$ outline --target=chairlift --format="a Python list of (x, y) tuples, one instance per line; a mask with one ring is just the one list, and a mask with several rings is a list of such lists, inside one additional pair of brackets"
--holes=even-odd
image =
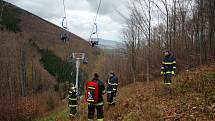
[[(94, 23), (95, 31), (93, 32), (92, 33), (90, 37), (90, 43), (92, 47), (96, 47), (94, 46), (99, 45), (99, 39), (97, 31), (98, 31), (98, 28), (96, 23)], [(93, 37), (94, 35), (95, 37)], [(95, 39), (96, 38), (96, 41)]]
[(63, 42), (65, 42), (69, 41), (69, 38), (66, 33), (61, 33), (60, 38)]
[(64, 17), (62, 21), (62, 25), (63, 29), (60, 35), (60, 39), (64, 42), (65, 42), (69, 41), (69, 37), (67, 32), (66, 31), (68, 30), (67, 26), (64, 25), (64, 23), (66, 19), (66, 17)]
[(100, 44), (99, 43), (98, 38), (97, 40), (93, 40), (96, 38), (90, 38), (90, 43), (92, 47), (94, 47)]

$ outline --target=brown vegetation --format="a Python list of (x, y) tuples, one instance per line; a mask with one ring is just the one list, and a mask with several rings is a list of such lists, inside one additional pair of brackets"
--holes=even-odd
[[(55, 25), (52, 24), (28, 12), (21, 10), (19, 17), (20, 21), (19, 26), (21, 31), (14, 33), (8, 29), (4, 29), (0, 31), (0, 69), (1, 67), (0, 76), (0, 120), (9, 120), (13, 121), (18, 120), (32, 120), (48, 111), (52, 110), (58, 106), (62, 103), (61, 99), (65, 96), (66, 89), (56, 91), (54, 86), (58, 83), (56, 79), (58, 77), (54, 77), (46, 70), (44, 68), (40, 61), (39, 61), (41, 57), (36, 48), (31, 46), (30, 40), (32, 40), (41, 48), (46, 48), (50, 50), (59, 57), (63, 60), (67, 61), (69, 55), (73, 52), (85, 52), (89, 58), (89, 62), (88, 66), (82, 66), (83, 70), (87, 73), (91, 72), (91, 71), (99, 53), (99, 48), (92, 49), (88, 42), (85, 41), (81, 38), (71, 33), (70, 33), (70, 42), (64, 44), (60, 39), (60, 34), (63, 30)], [(5, 4), (5, 9), (13, 8), (13, 12), (20, 9), (13, 6), (9, 4)], [(85, 78), (88, 76), (86, 74)]]
[[(173, 79), (173, 83), (170, 87), (166, 87), (163, 83), (163, 79), (158, 79), (148, 83), (146, 82), (138, 82), (128, 85), (119, 88), (116, 99), (116, 105), (109, 107), (105, 101), (104, 111), (105, 115), (105, 120), (110, 121), (177, 121), (175, 120), (184, 121), (214, 121), (215, 117), (215, 95), (214, 97), (215, 89), (215, 62), (213, 61), (207, 65), (203, 65), (194, 69), (185, 71), (181, 74), (174, 77)], [(69, 121), (69, 109), (64, 107), (64, 109), (57, 112), (60, 113), (55, 113), (49, 117), (39, 120), (40, 121), (58, 120), (59, 121)], [(87, 105), (83, 99), (83, 102), (80, 102), (77, 118), (76, 120), (81, 121), (87, 120)], [(104, 99), (107, 97), (104, 95)]]
[(123, 47), (114, 51), (113, 54), (107, 56), (106, 60), (104, 62), (104, 69), (114, 70), (119, 76), (121, 85), (145, 80), (148, 81), (152, 80), (156, 78), (160, 75), (160, 69), (164, 51), (169, 50), (176, 57), (177, 63), (177, 73), (190, 68), (196, 67), (209, 61), (215, 58), (215, 38), (214, 34), (215, 30), (215, 23), (214, 25), (215, 17), (215, 0), (143, 0), (135, 0), (130, 3), (128, 8), (130, 12), (129, 16), (123, 16), (126, 20), (126, 25), (123, 30), (124, 39), (125, 43)]

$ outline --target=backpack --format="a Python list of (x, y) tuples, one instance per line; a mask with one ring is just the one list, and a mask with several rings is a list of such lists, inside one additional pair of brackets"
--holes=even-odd
[(98, 101), (99, 87), (98, 82), (88, 82), (86, 86), (86, 101), (89, 103), (97, 103)]

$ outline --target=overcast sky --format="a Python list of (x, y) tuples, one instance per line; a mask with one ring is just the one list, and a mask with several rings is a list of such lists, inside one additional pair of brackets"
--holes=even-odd
[[(92, 28), (96, 12), (98, 6), (99, 0), (65, 0), (67, 17), (68, 25), (70, 31), (86, 39), (89, 38)], [(127, 4), (127, 0), (102, 0), (101, 8), (99, 14), (97, 21), (98, 27), (98, 32), (100, 37), (104, 39), (114, 40), (119, 41), (121, 41), (121, 32), (124, 22), (123, 18), (119, 15), (118, 11), (125, 13), (124, 14), (128, 13), (128, 9), (126, 9)], [(59, 26), (61, 26), (61, 22), (64, 15), (63, 8), (63, 0), (4, 0), (18, 6), (51, 22)]]

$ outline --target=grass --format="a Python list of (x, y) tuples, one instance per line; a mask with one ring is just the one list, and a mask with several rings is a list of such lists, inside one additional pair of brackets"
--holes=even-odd
[[(178, 75), (173, 81), (173, 85), (171, 87), (172, 92), (170, 93), (163, 84), (161, 80), (156, 81), (156, 87), (153, 82), (148, 84), (144, 83), (138, 83), (119, 88), (119, 93), (117, 97), (117, 103), (115, 107), (108, 107), (106, 103), (104, 108), (105, 114), (105, 120), (110, 121), (148, 121), (171, 120), (180, 120), (184, 121), (189, 120), (211, 120), (215, 119), (215, 87), (214, 83), (215, 79), (215, 75), (214, 71), (209, 70), (205, 69), (206, 70), (196, 70), (186, 75), (190, 76), (188, 79), (185, 75), (187, 74)], [(65, 109), (57, 114), (55, 113), (50, 116), (38, 121), (52, 121), (57, 120), (64, 121), (68, 120), (68, 113)], [(80, 111), (81, 113), (81, 119), (78, 119), (81, 121), (86, 118), (86, 113)], [(213, 67), (215, 71), (215, 63)], [(158, 88), (155, 92), (154, 88)], [(87, 107), (82, 108), (87, 110)], [(106, 99), (105, 95), (103, 99)]]
[(130, 112), (130, 114), (129, 112), (127, 116), (124, 116), (126, 117), (122, 120), (125, 121), (135, 121), (139, 120), (140, 117), (138, 116), (140, 115), (139, 112)]
[(36, 120), (37, 121), (58, 121), (56, 120), (63, 121), (68, 121), (69, 117), (68, 118), (69, 113), (67, 108), (65, 107), (66, 106), (62, 107), (58, 110), (56, 112), (50, 113), (52, 114), (46, 117), (43, 117)]

